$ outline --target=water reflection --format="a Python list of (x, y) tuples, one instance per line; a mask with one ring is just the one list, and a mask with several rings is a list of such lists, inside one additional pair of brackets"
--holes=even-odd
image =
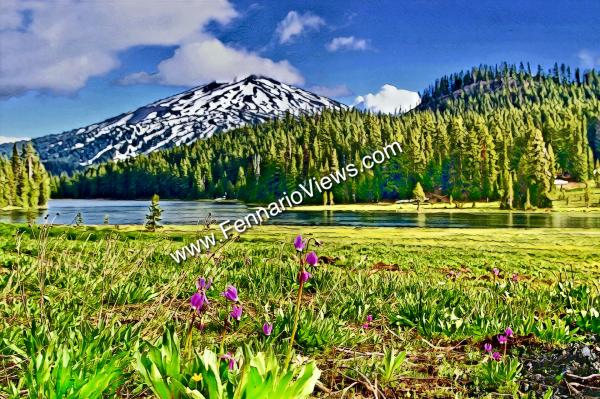
[[(285, 225), (371, 226), (447, 228), (452, 227), (510, 227), (531, 228), (542, 227), (565, 228), (600, 228), (600, 213), (537, 213), (533, 214), (517, 213), (470, 213), (466, 212), (454, 213), (403, 213), (391, 211), (365, 212), (335, 211), (326, 210), (321, 212), (295, 211), (287, 211), (272, 219), (267, 223)], [(19, 223), (35, 222), (43, 224), (45, 215), (56, 224), (72, 224), (77, 213), (81, 212), (85, 224), (102, 224), (107, 214), (111, 224), (144, 224), (148, 201), (115, 200), (51, 200), (48, 210), (36, 212), (23, 212), (16, 211), (0, 212), (0, 222)], [(218, 223), (243, 217), (257, 208), (234, 202), (192, 201), (161, 201), (163, 212), (163, 223), (170, 224), (195, 225), (204, 221), (208, 216)]]

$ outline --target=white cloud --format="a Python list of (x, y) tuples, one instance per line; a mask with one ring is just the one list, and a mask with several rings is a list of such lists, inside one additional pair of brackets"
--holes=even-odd
[(402, 89), (399, 89), (392, 85), (386, 84), (381, 87), (380, 91), (374, 94), (369, 93), (363, 96), (358, 96), (352, 105), (357, 108), (373, 112), (394, 113), (406, 112), (417, 106), (420, 102), (420, 98), (418, 93)]
[(327, 50), (333, 52), (340, 50), (358, 50), (360, 51), (367, 50), (369, 47), (367, 40), (354, 37), (353, 35), (348, 37), (337, 37), (327, 44), (326, 45)]
[(290, 42), (295, 36), (299, 36), (304, 32), (310, 30), (318, 30), (323, 25), (325, 25), (325, 21), (320, 17), (309, 12), (301, 14), (295, 11), (290, 11), (284, 19), (278, 24), (276, 32), (279, 38), (279, 43), (282, 44)]
[[(1, 0), (0, 6), (0, 96), (20, 95), (29, 90), (44, 90), (61, 93), (69, 93), (82, 88), (91, 77), (103, 75), (119, 66), (119, 53), (135, 46), (178, 46), (174, 56), (162, 62), (156, 77), (140, 71), (122, 80), (126, 83), (145, 83), (158, 80), (167, 84), (191, 85), (196, 83), (250, 72), (255, 73), (272, 74), (285, 81), (302, 82), (301, 75), (286, 61), (275, 62), (248, 51), (228, 47), (202, 30), (212, 21), (226, 24), (238, 15), (228, 0), (190, 0), (167, 6), (163, 0), (128, 1), (30, 0)], [(202, 56), (211, 60), (194, 60), (193, 54)], [(209, 48), (218, 51), (216, 55), (208, 54)], [(180, 77), (173, 76), (179, 72), (186, 73)]]
[(591, 69), (596, 67), (600, 67), (600, 54), (594, 53), (588, 50), (584, 49), (578, 53), (578, 57), (580, 62), (581, 67), (587, 69)]
[(14, 137), (0, 136), (0, 144), (11, 143), (24, 140), (30, 140), (30, 138), (26, 137)]
[(241, 49), (234, 49), (225, 45), (217, 39), (209, 38), (190, 42), (181, 46), (172, 57), (159, 63), (157, 74), (136, 73), (126, 77), (120, 82), (125, 84), (146, 83), (152, 82), (173, 85), (196, 85), (210, 80), (227, 81), (253, 74), (261, 74), (289, 84), (302, 84), (304, 80), (301, 74), (287, 61), (275, 62), (269, 59), (261, 57), (254, 53)]
[(351, 90), (345, 85), (329, 86), (321, 86), (317, 85), (313, 86), (307, 88), (307, 90), (326, 97), (345, 97), (349, 96), (353, 94)]

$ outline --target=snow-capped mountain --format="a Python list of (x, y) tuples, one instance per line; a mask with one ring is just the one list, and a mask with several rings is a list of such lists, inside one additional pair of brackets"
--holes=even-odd
[[(326, 108), (343, 109), (348, 107), (335, 101), (269, 78), (252, 75), (244, 79), (226, 83), (214, 82), (153, 103), (131, 112), (125, 113), (96, 124), (54, 135), (40, 137), (32, 140), (42, 160), (51, 171), (70, 170), (109, 160), (121, 160), (162, 149), (191, 143), (197, 140), (207, 138), (216, 133), (249, 124), (261, 122), (291, 113), (295, 115), (319, 112)], [(6, 153), (13, 145), (3, 145), (1, 151)]]

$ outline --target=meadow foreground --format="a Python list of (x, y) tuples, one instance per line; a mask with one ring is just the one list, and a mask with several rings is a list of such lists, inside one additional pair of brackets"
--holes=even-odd
[[(503, 394), (518, 397), (591, 397), (598, 394), (600, 366), (600, 283), (600, 231), (567, 229), (417, 229), (259, 226), (235, 240), (218, 244), (214, 251), (176, 265), (168, 253), (206, 233), (196, 228), (167, 226), (152, 234), (130, 227), (53, 227), (0, 225), (0, 397), (176, 397), (211, 398), (248, 397), (291, 398), (312, 397), (350, 398), (441, 397), (497, 397)], [(295, 381), (294, 394), (284, 388), (286, 376)], [(301, 251), (293, 242), (300, 233), (303, 237)], [(286, 374), (285, 364), (289, 353), (292, 372)], [(314, 267), (308, 254), (314, 250), (318, 258)], [(287, 351), (294, 334), (293, 353)]]

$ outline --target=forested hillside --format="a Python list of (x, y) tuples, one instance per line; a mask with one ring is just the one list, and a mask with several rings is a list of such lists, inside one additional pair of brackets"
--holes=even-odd
[(165, 198), (211, 198), (224, 195), (249, 201), (268, 202), (291, 190), (310, 176), (318, 177), (351, 162), (358, 164), (363, 156), (393, 141), (401, 142), (404, 154), (333, 189), (335, 203), (373, 201), (411, 197), (416, 182), (420, 182), (426, 192), (452, 195), (455, 200), (470, 201), (500, 199), (504, 207), (522, 207), (528, 200), (535, 206), (548, 206), (547, 194), (551, 190), (555, 176), (563, 174), (581, 182), (592, 179), (594, 167), (599, 168), (600, 146), (600, 78), (596, 71), (582, 73), (557, 65), (549, 72), (531, 72), (527, 66), (483, 66), (442, 78), (424, 92), (422, 106), (401, 116), (377, 115), (355, 111), (327, 111), (315, 116), (291, 117), (234, 130), (193, 144), (117, 163), (103, 164), (70, 177), (64, 175), (52, 178), (55, 197), (149, 198), (154, 192)]
[(35, 208), (46, 204), (50, 196), (50, 178), (31, 144), (24, 146), (20, 155), (15, 144), (13, 148), (12, 158), (8, 159), (4, 157), (0, 157), (0, 208), (8, 206), (24, 208)]

